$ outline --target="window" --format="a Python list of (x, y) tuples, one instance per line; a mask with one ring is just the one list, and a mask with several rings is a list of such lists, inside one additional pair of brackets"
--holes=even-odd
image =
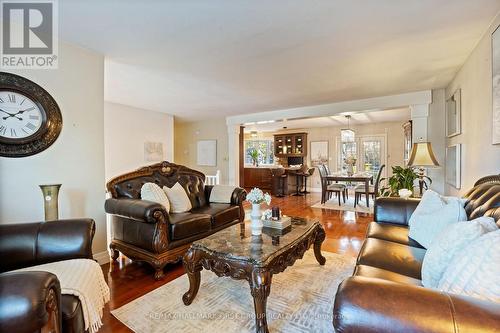
[(246, 140), (245, 143), (245, 164), (253, 164), (253, 161), (250, 155), (251, 151), (255, 150), (255, 149), (259, 152), (258, 157), (258, 165), (265, 165), (274, 164), (274, 144), (273, 140)]

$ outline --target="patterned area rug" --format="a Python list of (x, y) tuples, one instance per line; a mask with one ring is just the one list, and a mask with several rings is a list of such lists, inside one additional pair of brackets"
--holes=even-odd
[[(189, 283), (186, 274), (111, 312), (120, 321), (135, 332), (142, 333), (181, 332), (227, 332), (254, 332), (254, 315), (253, 300), (250, 294), (248, 283), (244, 280), (235, 280), (228, 278), (219, 278), (212, 272), (203, 270), (198, 294), (190, 306), (185, 306), (182, 301), (182, 294), (188, 290)], [(325, 266), (319, 266), (311, 249), (305, 254), (303, 259), (298, 261), (282, 273), (273, 276), (271, 291), (267, 304), (268, 325), (270, 332), (285, 332), (289, 333), (310, 332), (332, 332), (332, 312), (335, 293), (341, 281), (352, 274), (355, 262), (354, 258), (333, 253), (323, 252), (327, 260)]]
[(364, 213), (374, 213), (374, 202), (370, 197), (370, 205), (369, 209), (366, 205), (366, 202), (364, 196), (360, 202), (354, 208), (354, 194), (350, 194), (349, 199), (346, 200), (346, 204), (342, 200), (340, 207), (338, 204), (338, 199), (334, 198), (329, 200), (323, 204), (319, 202), (311, 206), (313, 208), (330, 209), (335, 210), (350, 211)]

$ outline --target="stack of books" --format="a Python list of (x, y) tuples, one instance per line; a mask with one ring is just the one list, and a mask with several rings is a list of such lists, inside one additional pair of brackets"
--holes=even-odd
[(282, 230), (287, 228), (287, 227), (291, 226), (291, 218), (288, 216), (284, 215), (283, 214), (279, 220), (265, 219), (263, 221), (263, 226), (267, 228), (270, 228)]

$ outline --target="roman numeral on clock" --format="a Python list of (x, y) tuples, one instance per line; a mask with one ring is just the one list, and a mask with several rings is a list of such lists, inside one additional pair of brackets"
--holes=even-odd
[(4, 103), (4, 101), (1, 97), (0, 99), (0, 103)]
[(33, 131), (37, 128), (36, 127), (33, 123), (29, 123), (24, 126)]
[(11, 94), (8, 95), (9, 98), (9, 102), (14, 103), (16, 102), (16, 98), (15, 95)]
[(5, 135), (7, 127), (6, 129), (6, 127), (2, 125), (1, 127), (0, 125), (0, 134)]
[(17, 137), (17, 133), (16, 133), (15, 129), (11, 128), (10, 131), (12, 137)]

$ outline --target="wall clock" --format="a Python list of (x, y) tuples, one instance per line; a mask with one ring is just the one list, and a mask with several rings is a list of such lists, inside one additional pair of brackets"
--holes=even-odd
[(56, 102), (50, 94), (37, 84), (23, 77), (5, 72), (0, 72), (0, 156), (7, 157), (21, 157), (33, 155), (41, 152), (53, 144), (61, 132), (62, 126), (62, 116), (59, 108)]

